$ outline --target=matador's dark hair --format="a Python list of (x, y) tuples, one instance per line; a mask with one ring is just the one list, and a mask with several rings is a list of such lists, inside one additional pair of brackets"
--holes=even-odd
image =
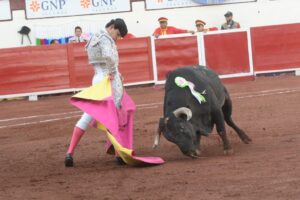
[(127, 26), (124, 20), (120, 18), (115, 18), (117, 19), (113, 19), (105, 25), (105, 28), (107, 28), (111, 26), (112, 25), (114, 25), (114, 29), (118, 29), (120, 31), (121, 37), (124, 37), (128, 32)]
[(114, 24), (115, 22), (115, 20), (113, 19), (105, 25), (105, 28), (107, 28)]

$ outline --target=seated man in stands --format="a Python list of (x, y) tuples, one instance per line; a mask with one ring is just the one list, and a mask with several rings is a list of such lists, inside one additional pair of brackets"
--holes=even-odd
[(206, 23), (204, 21), (200, 20), (196, 20), (195, 23), (196, 29), (197, 27), (197, 32), (203, 32), (205, 33), (209, 31), (214, 31), (219, 29), (217, 27), (205, 28)]
[(86, 42), (89, 40), (85, 38), (84, 38), (82, 34), (82, 28), (80, 26), (76, 26), (75, 29), (75, 36), (74, 36), (69, 39), (69, 43), (73, 43)]
[(227, 11), (229, 12), (225, 13), (226, 23), (225, 23), (221, 26), (221, 30), (235, 29), (240, 28), (240, 24), (239, 23), (234, 21), (233, 18), (233, 13), (231, 11)]
[(183, 29), (179, 29), (172, 26), (168, 26), (168, 19), (164, 17), (160, 17), (158, 20), (160, 24), (160, 27), (155, 30), (153, 34), (156, 38), (160, 36), (161, 35), (177, 34), (184, 33), (190, 33), (194, 34), (196, 32), (192, 31)]

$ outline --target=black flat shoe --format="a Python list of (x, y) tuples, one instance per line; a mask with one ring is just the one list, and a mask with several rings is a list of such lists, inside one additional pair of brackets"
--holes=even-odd
[(65, 167), (73, 167), (74, 166), (73, 159), (71, 154), (67, 154), (65, 158)]
[(127, 164), (123, 161), (121, 157), (115, 157), (116, 161), (118, 165), (125, 165)]

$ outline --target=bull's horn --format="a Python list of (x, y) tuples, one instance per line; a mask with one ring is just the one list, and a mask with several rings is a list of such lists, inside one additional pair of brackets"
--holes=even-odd
[(192, 111), (188, 108), (184, 107), (180, 107), (182, 108), (179, 108), (173, 111), (173, 112), (176, 117), (178, 117), (182, 114), (185, 114), (187, 116), (187, 120), (190, 120), (192, 117)]

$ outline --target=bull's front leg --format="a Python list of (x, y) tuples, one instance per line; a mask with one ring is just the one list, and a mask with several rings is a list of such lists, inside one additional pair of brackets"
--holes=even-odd
[(201, 135), (200, 131), (196, 131), (196, 138), (195, 145), (197, 148), (196, 147), (196, 152), (197, 156), (200, 156), (201, 154), (201, 144), (200, 146), (201, 142)]
[(160, 139), (161, 133), (165, 131), (165, 127), (168, 120), (168, 118), (160, 118), (159, 123), (158, 129), (156, 134), (155, 137), (154, 143), (152, 147), (153, 149), (157, 148), (160, 142)]
[(222, 111), (221, 110), (220, 108), (213, 113), (213, 117), (215, 122), (217, 131), (222, 140), (224, 149), (224, 153), (225, 155), (229, 155), (233, 153), (233, 150), (229, 141), (227, 135), (225, 127), (224, 116)]

